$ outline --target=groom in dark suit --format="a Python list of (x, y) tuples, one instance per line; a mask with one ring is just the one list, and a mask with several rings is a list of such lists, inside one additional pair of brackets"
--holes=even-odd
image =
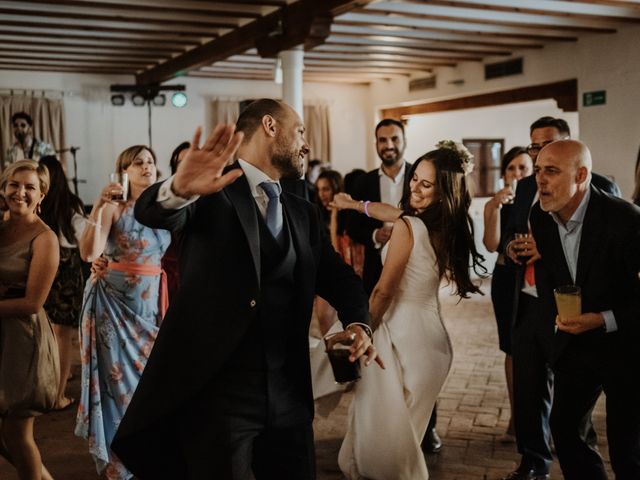
[[(146, 190), (136, 204), (136, 218), (146, 226), (182, 231), (180, 289), (166, 316), (139, 385), (112, 444), (113, 452), (141, 480), (214, 478), (239, 480), (280, 478), (305, 480), (315, 478), (312, 423), (313, 405), (309, 360), (308, 331), (314, 295), (319, 294), (334, 306), (347, 330), (340, 335), (352, 338), (351, 362), (366, 354), (368, 363), (376, 357), (368, 326), (368, 300), (357, 275), (335, 254), (312, 205), (280, 188), (280, 178), (300, 177), (304, 155), (308, 152), (302, 121), (289, 105), (265, 98), (249, 105), (238, 119), (235, 135), (233, 125), (218, 125), (201, 149), (198, 132), (175, 176)], [(237, 151), (238, 161), (229, 168), (224, 167)]]
[[(618, 480), (640, 479), (640, 360), (638, 354), (640, 336), (640, 209), (625, 201), (607, 195), (591, 184), (591, 157), (588, 148), (578, 141), (562, 140), (548, 145), (541, 151), (535, 167), (540, 200), (531, 211), (531, 224), (541, 258), (536, 265), (536, 282), (541, 303), (542, 323), (558, 327), (552, 343), (551, 362), (555, 378), (551, 425), (555, 445), (565, 480), (605, 480), (607, 476), (602, 460), (590, 437), (590, 414), (601, 391), (606, 394), (607, 432), (611, 465)], [(565, 285), (576, 285), (581, 288), (582, 314), (571, 317), (559, 317), (554, 298), (554, 289)]]

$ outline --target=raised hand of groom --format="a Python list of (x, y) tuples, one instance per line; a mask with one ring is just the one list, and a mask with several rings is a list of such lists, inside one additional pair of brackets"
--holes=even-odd
[(180, 162), (171, 186), (173, 193), (183, 198), (190, 198), (196, 195), (206, 195), (218, 192), (244, 174), (241, 169), (233, 169), (223, 174), (224, 169), (233, 158), (243, 139), (243, 132), (235, 132), (235, 124), (218, 124), (200, 148), (201, 129), (197, 128), (190, 147), (182, 161)]

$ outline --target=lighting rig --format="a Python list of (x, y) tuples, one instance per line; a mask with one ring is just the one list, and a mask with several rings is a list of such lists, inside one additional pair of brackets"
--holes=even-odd
[(154, 106), (158, 107), (165, 106), (167, 101), (167, 96), (163, 92), (174, 92), (171, 97), (171, 102), (174, 107), (181, 108), (187, 105), (186, 85), (180, 85), (111, 85), (111, 102), (113, 106), (123, 106), (126, 102), (126, 96), (129, 96), (132, 105), (141, 107), (147, 104), (148, 110), (148, 126), (149, 146), (152, 147), (152, 130), (151, 107)]

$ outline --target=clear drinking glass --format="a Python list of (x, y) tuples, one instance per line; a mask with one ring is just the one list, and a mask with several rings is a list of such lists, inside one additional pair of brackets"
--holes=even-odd
[(581, 314), (581, 290), (579, 286), (573, 285), (565, 285), (554, 289), (554, 294), (559, 317), (563, 322), (570, 318)]
[(345, 336), (345, 332), (337, 332), (324, 337), (326, 349), (333, 372), (335, 381), (340, 384), (356, 381), (360, 378), (360, 361), (350, 362), (349, 357), (351, 354), (350, 347), (354, 340), (355, 335)]
[[(509, 184), (511, 192), (511, 197), (504, 203), (509, 204), (513, 204), (515, 199), (515, 194), (518, 180), (517, 179), (513, 179)], [(500, 177), (498, 180), (497, 187), (498, 185), (498, 190), (500, 190), (504, 189), (506, 185), (505, 184), (504, 178)]]
[(109, 176), (109, 180), (111, 184), (117, 184), (122, 188), (118, 189), (114, 189), (111, 193), (111, 197), (112, 201), (121, 202), (126, 202), (128, 198), (128, 189), (129, 185), (127, 173), (111, 173)]

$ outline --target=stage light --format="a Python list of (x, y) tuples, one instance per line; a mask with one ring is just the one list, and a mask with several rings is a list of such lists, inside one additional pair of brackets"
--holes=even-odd
[(131, 97), (132, 104), (135, 106), (144, 106), (146, 102), (146, 100), (143, 94), (139, 93), (133, 93)]
[(113, 106), (123, 106), (125, 102), (125, 98), (124, 95), (120, 94), (116, 94), (111, 96), (111, 102)]
[(171, 101), (173, 106), (176, 107), (181, 108), (186, 106), (187, 102), (187, 96), (184, 92), (180, 91), (173, 93)]
[(166, 96), (163, 94), (157, 94), (157, 95), (153, 97), (152, 102), (154, 106), (164, 106), (166, 103)]

